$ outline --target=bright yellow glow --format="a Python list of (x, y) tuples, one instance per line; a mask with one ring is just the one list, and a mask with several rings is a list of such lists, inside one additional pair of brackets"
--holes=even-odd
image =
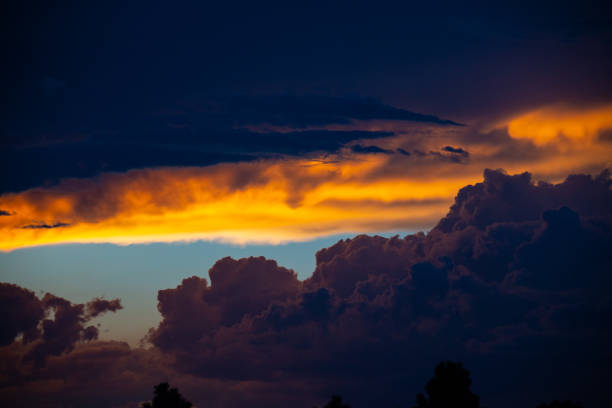
[(508, 124), (508, 132), (514, 138), (531, 140), (536, 144), (541, 145), (555, 141), (560, 138), (565, 138), (574, 142), (591, 143), (596, 139), (600, 130), (605, 129), (612, 129), (612, 105), (589, 109), (573, 109), (566, 106), (552, 106), (532, 111), (511, 120)]
[[(202, 168), (167, 168), (136, 170), (121, 174), (110, 174), (97, 179), (84, 181), (69, 180), (52, 189), (35, 189), (0, 197), (0, 208), (10, 208), (16, 215), (0, 217), (0, 250), (9, 250), (26, 246), (73, 242), (112, 242), (121, 244), (161, 241), (186, 241), (200, 239), (217, 239), (241, 244), (250, 242), (275, 243), (308, 239), (323, 235), (346, 232), (363, 232), (429, 226), (446, 211), (457, 188), (469, 181), (463, 178), (432, 183), (415, 180), (359, 180), (366, 174), (384, 165), (384, 159), (371, 157), (363, 160), (314, 164), (299, 160), (264, 161), (253, 163), (225, 164)], [(57, 223), (70, 224), (54, 228), (31, 228), (31, 226), (51, 226)], [(423, 203), (418, 200), (435, 198)]]

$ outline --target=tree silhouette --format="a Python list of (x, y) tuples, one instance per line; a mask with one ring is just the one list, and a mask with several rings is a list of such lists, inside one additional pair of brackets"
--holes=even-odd
[(177, 388), (171, 388), (167, 382), (163, 382), (158, 385), (154, 386), (154, 399), (150, 402), (146, 402), (141, 405), (141, 408), (192, 408), (192, 403), (188, 401), (178, 392)]
[(352, 408), (347, 404), (342, 401), (342, 397), (341, 397), (337, 395), (333, 395), (330, 401), (322, 408)]
[(574, 402), (569, 400), (561, 401), (555, 400), (549, 403), (542, 403), (537, 406), (537, 408), (583, 408), (582, 404), (577, 402)]
[(462, 363), (456, 363), (449, 361), (438, 363), (435, 369), (434, 377), (429, 380), (425, 388), (428, 397), (421, 393), (417, 394), (415, 408), (479, 408), (481, 399), (470, 390), (471, 382), (470, 374), (468, 370), (462, 367)]

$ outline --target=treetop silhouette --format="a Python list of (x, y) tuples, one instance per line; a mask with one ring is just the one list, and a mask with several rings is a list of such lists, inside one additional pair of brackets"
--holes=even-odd
[(188, 401), (179, 393), (177, 388), (171, 388), (167, 382), (164, 382), (154, 386), (154, 399), (150, 402), (146, 402), (141, 405), (141, 408), (192, 408), (192, 403)]
[(427, 396), (420, 392), (415, 399), (417, 403), (414, 408), (480, 408), (480, 398), (470, 390), (471, 380), (469, 371), (463, 367), (461, 363), (457, 363), (450, 361), (438, 363), (434, 372), (434, 377), (429, 380), (425, 388)]
[(341, 397), (337, 395), (333, 395), (330, 401), (322, 408), (352, 408), (347, 404), (342, 401), (342, 397)]

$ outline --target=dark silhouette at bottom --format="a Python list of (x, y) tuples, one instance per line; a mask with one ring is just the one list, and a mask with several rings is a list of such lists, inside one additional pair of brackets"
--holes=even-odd
[(434, 373), (434, 377), (429, 380), (425, 388), (427, 396), (421, 393), (417, 394), (415, 408), (445, 408), (449, 407), (458, 408), (480, 408), (480, 398), (470, 390), (471, 382), (470, 374), (468, 370), (462, 367), (461, 363), (446, 361), (438, 364), (435, 369)]
[(341, 397), (337, 395), (331, 396), (331, 400), (322, 408), (351, 408), (351, 406), (343, 402)]
[(154, 387), (154, 397), (152, 401), (141, 404), (141, 408), (192, 408), (192, 403), (188, 401), (179, 393), (177, 388), (171, 388), (167, 382), (164, 382)]
[[(415, 408), (480, 408), (480, 397), (470, 390), (471, 382), (470, 372), (462, 366), (461, 362), (444, 361), (435, 366), (434, 375), (427, 383), (425, 387), (426, 395), (422, 393), (417, 394)], [(192, 408), (192, 403), (188, 401), (178, 392), (177, 388), (171, 388), (166, 381), (154, 386), (154, 397), (152, 401), (141, 404), (141, 408)], [(549, 403), (541, 403), (536, 408), (583, 408), (582, 404), (568, 400), (562, 401), (555, 400)], [(321, 408), (352, 408), (338, 395), (333, 395), (330, 400)]]

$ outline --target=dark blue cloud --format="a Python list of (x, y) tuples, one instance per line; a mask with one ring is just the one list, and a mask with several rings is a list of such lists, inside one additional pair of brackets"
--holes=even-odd
[(3, 178), (0, 182), (0, 192), (21, 190), (40, 185), (57, 183), (61, 178), (74, 177), (91, 177), (101, 172), (124, 171), (134, 168), (165, 166), (203, 166), (226, 162), (248, 161), (267, 157), (292, 156), (335, 152), (347, 143), (359, 139), (373, 139), (391, 136), (390, 132), (306, 130), (283, 133), (275, 132), (254, 132), (243, 129), (175, 129), (166, 127), (159, 129), (134, 129), (133, 133), (126, 130), (115, 134), (97, 134), (77, 140), (58, 141), (54, 143), (7, 147), (0, 152), (0, 171), (13, 176)]
[(71, 224), (60, 222), (56, 222), (58, 223), (48, 224), (44, 223), (38, 224), (31, 224), (25, 225), (20, 228), (24, 229), (49, 229), (65, 227), (70, 225)]
[(446, 146), (442, 148), (442, 150), (448, 152), (453, 153), (464, 156), (469, 156), (469, 152), (459, 147), (460, 148), (451, 147), (453, 146)]
[(372, 145), (368, 146), (365, 146), (358, 144), (356, 145), (351, 146), (351, 150), (356, 153), (376, 154), (377, 153), (391, 154), (394, 152), (393, 151), (386, 149), (381, 148), (377, 146)]

